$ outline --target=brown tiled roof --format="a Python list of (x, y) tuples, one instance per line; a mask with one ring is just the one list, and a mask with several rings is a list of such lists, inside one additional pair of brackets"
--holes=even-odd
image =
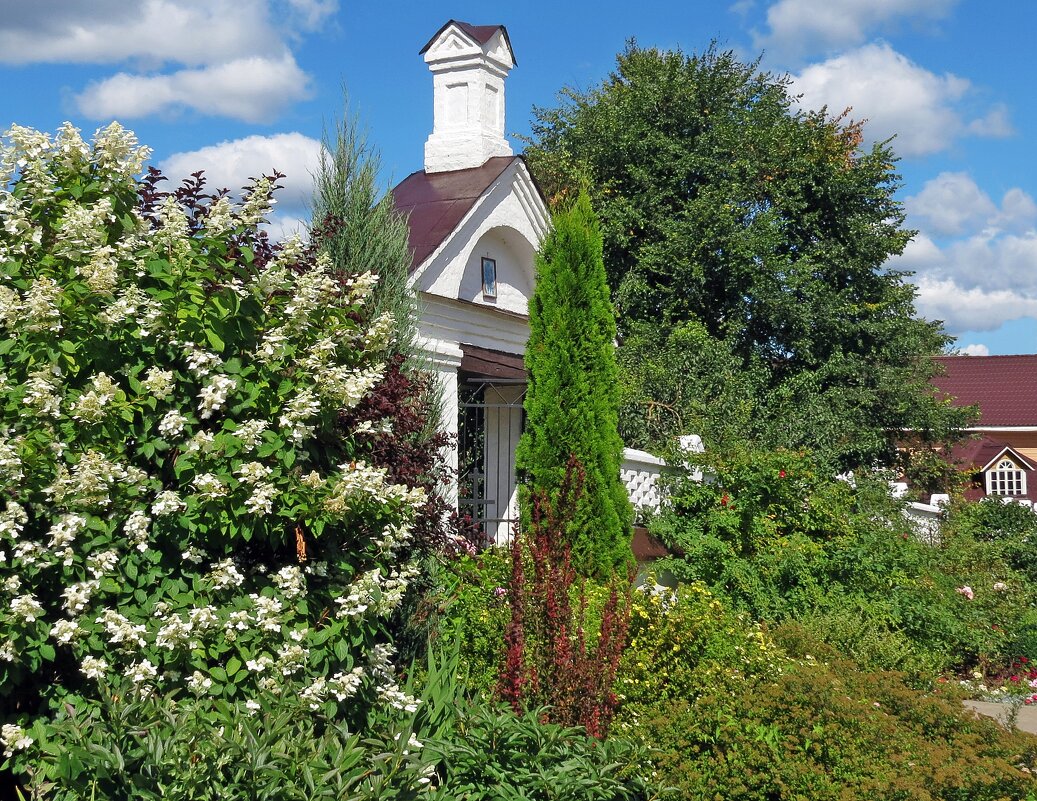
[(979, 405), (981, 414), (977, 426), (1037, 426), (1037, 355), (1013, 355), (1009, 356), (944, 356), (936, 360), (944, 369), (946, 374), (934, 377), (932, 382), (942, 394), (951, 397), (956, 406)]
[[(949, 455), (950, 461), (960, 469), (974, 476), (974, 480), (963, 492), (965, 499), (971, 501), (977, 501), (987, 497), (999, 497), (986, 495), (983, 476), (979, 472), (1004, 450), (1011, 447), (1008, 443), (985, 436), (971, 438), (955, 445)], [(1012, 449), (1012, 459), (1016, 461), (1026, 474), (1027, 495), (1021, 496), (1011, 496), (1017, 499), (1032, 500), (1037, 499), (1037, 471), (1032, 463), (1016, 450)]]
[[(968, 439), (955, 445), (950, 452), (950, 461), (964, 468), (969, 467), (979, 470), (986, 466), (1006, 448), (1011, 447), (1009, 443), (984, 436)], [(1034, 468), (1024, 456), (1013, 448), (1013, 459), (1021, 461), (1024, 468), (1029, 469)]]
[(518, 156), (501, 156), (491, 158), (480, 167), (431, 174), (421, 171), (411, 174), (392, 190), (396, 208), (409, 216), (409, 243), (412, 253), (412, 272), (431, 255), (454, 230), (476, 202)]
[(477, 26), (472, 24), (451, 19), (440, 28), (430, 39), (418, 53), (423, 55), (432, 45), (445, 29), (454, 24), (474, 39), (481, 45), (485, 45), (499, 29), (502, 33), (504, 40), (512, 54), (512, 60), (517, 66), (517, 61), (514, 57), (514, 53), (506, 27), (502, 25), (487, 25)]

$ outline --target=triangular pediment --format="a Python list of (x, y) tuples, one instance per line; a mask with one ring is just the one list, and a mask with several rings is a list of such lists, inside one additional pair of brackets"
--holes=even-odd
[(427, 59), (433, 60), (442, 57), (481, 53), (482, 49), (478, 42), (456, 25), (447, 25), (430, 43), (423, 52)]
[(1016, 469), (1030, 471), (1035, 469), (1031, 462), (1010, 446), (1006, 445), (991, 459), (981, 468), (981, 472), (986, 472), (997, 467), (999, 463), (1007, 459), (1015, 464)]
[(428, 63), (447, 58), (479, 54), (484, 55), (508, 70), (517, 64), (506, 28), (501, 25), (477, 26), (451, 19), (432, 37), (420, 51)]

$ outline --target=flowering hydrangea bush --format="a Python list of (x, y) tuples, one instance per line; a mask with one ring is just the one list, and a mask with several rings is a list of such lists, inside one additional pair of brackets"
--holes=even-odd
[(392, 319), (364, 313), (377, 275), (332, 276), (326, 260), (297, 240), (271, 248), (258, 228), (272, 202), (272, 180), (259, 179), (238, 205), (221, 193), (188, 203), (136, 181), (148, 154), (131, 133), (112, 123), (87, 144), (68, 123), (54, 137), (17, 126), (7, 132), (0, 150), (0, 689), (8, 711), (1, 740), (8, 756), (22, 756), (33, 746), (32, 722), (62, 701), (89, 698), (116, 675), (144, 696), (157, 691), (221, 697), (243, 705), (261, 693), (294, 693), (316, 708), (358, 718), (372, 702), (414, 709), (393, 678), (392, 649), (379, 637), (417, 568), (406, 558), (410, 527), (425, 491), (394, 482), (366, 458), (372, 433), (389, 430), (390, 418), (342, 432), (343, 413), (368, 398), (385, 373), (384, 352), (392, 337)]

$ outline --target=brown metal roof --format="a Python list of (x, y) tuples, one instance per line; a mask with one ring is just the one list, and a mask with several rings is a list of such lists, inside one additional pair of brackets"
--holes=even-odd
[(481, 45), (485, 45), (497, 31), (501, 31), (506, 44), (512, 56), (513, 63), (517, 64), (514, 53), (506, 27), (502, 25), (487, 25), (477, 26), (472, 24), (451, 19), (440, 28), (430, 39), (418, 53), (423, 55), (441, 34), (451, 25), (457, 26)]
[(668, 556), (672, 553), (657, 539), (651, 535), (644, 526), (634, 526), (632, 535), (631, 548), (635, 558), (639, 563)]
[(492, 157), (480, 167), (431, 174), (421, 171), (411, 174), (392, 190), (396, 208), (409, 216), (409, 243), (412, 253), (412, 272), (431, 255), (456, 228), (475, 203), (518, 157), (514, 156)]
[(495, 379), (526, 379), (527, 375), (525, 369), (523, 356), (486, 349), (462, 343), (461, 347), (463, 355), (460, 364), (460, 371), (477, 377)]
[(947, 373), (933, 378), (933, 383), (942, 394), (950, 397), (955, 406), (979, 405), (981, 413), (977, 426), (1037, 426), (1037, 355), (1014, 355), (1010, 356), (954, 356), (938, 357), (937, 361)]

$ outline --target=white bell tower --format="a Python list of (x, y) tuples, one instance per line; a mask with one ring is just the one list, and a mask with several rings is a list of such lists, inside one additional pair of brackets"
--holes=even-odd
[(475, 26), (451, 20), (420, 51), (433, 74), (434, 88), (434, 128), (425, 145), (424, 167), (427, 174), (482, 166), (491, 157), (512, 155), (512, 150), (504, 135), (505, 125), (504, 81), (516, 61), (504, 26)]

